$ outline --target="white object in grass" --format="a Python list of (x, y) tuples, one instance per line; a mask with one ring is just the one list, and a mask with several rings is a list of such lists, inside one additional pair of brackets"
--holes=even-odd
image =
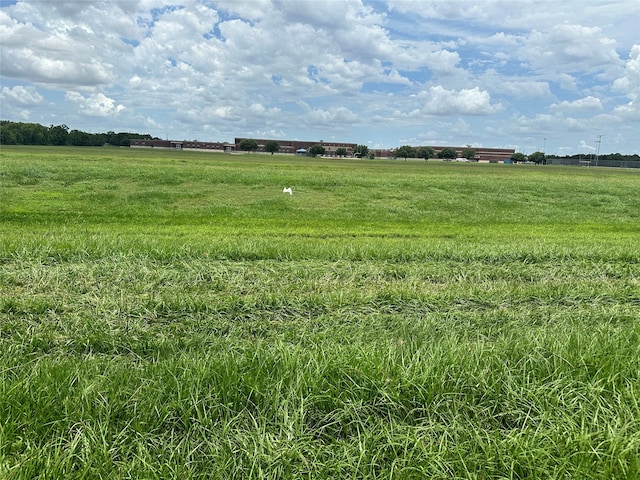
[(291, 187), (286, 187), (284, 188), (283, 189), (283, 193), (289, 193), (289, 195), (292, 195), (293, 194), (292, 189)]

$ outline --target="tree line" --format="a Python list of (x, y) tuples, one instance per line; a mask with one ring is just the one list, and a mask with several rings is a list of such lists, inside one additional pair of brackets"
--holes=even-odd
[(2, 120), (0, 124), (0, 144), (7, 145), (48, 145), (97, 146), (109, 145), (118, 146), (130, 146), (130, 139), (159, 139), (147, 134), (124, 132), (89, 133), (74, 129), (70, 130), (67, 125), (52, 125), (48, 127), (34, 123), (15, 122)]
[[(259, 146), (254, 139), (244, 139), (239, 143), (238, 148), (243, 151), (250, 152), (259, 150)], [(315, 144), (310, 147), (306, 154), (306, 155), (315, 157), (324, 155), (326, 152), (326, 148), (321, 144)], [(364, 158), (365, 157), (374, 158), (369, 152), (367, 145), (358, 145), (353, 152), (355, 156)], [(266, 152), (273, 154), (280, 151), (281, 148), (278, 142), (274, 140), (266, 142), (263, 149)], [(343, 147), (338, 147), (335, 152), (335, 156), (344, 157), (348, 155), (347, 149)]]
[[(409, 145), (404, 145), (399, 147), (395, 151), (395, 156), (398, 158), (421, 158), (426, 160), (436, 157), (442, 159), (454, 159), (457, 157), (457, 153), (455, 149), (451, 147), (443, 148), (437, 155), (434, 149), (429, 146), (413, 147)], [(469, 148), (462, 151), (462, 157), (469, 159), (473, 159), (476, 153), (474, 149)]]
[[(413, 147), (405, 145), (397, 148), (394, 152), (395, 157), (408, 158), (423, 158), (427, 160), (434, 157), (436, 153), (432, 147)], [(374, 159), (374, 153), (369, 151), (369, 148), (365, 145), (357, 145), (353, 152), (354, 157)], [(243, 139), (238, 146), (240, 150), (249, 152), (258, 150), (259, 146), (255, 140), (251, 139)], [(321, 144), (315, 144), (310, 147), (306, 155), (315, 157), (324, 155), (326, 151), (325, 147)], [(453, 159), (457, 157), (457, 153), (455, 149), (448, 147), (438, 152), (437, 157), (444, 159)], [(264, 146), (264, 151), (273, 154), (280, 150), (280, 146), (276, 141), (270, 140)], [(469, 148), (462, 152), (463, 157), (470, 159), (475, 158), (476, 150)], [(335, 150), (335, 155), (339, 157), (344, 157), (348, 155), (347, 148), (340, 147)]]

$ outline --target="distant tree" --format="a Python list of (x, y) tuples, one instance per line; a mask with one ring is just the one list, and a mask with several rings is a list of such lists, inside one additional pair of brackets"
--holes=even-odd
[(470, 160), (474, 159), (476, 154), (476, 150), (472, 148), (469, 147), (462, 151), (462, 157), (467, 159)]
[(367, 157), (369, 150), (368, 146), (364, 145), (357, 145), (354, 151), (354, 155), (358, 157), (363, 158)]
[(129, 138), (140, 138), (151, 139), (150, 134), (124, 133), (116, 133), (112, 131), (105, 133), (89, 133), (78, 130), (71, 130), (65, 125), (47, 127), (39, 124), (6, 121), (2, 120), (0, 124), (0, 143), (5, 144), (44, 145), (50, 144), (57, 145), (101, 146), (107, 143), (119, 146), (130, 146)]
[(435, 154), (435, 152), (433, 148), (429, 146), (418, 147), (416, 154), (417, 158), (422, 158), (426, 160), (433, 157)]
[(118, 139), (116, 133), (113, 131), (108, 131), (105, 135), (105, 144), (117, 145), (118, 143)]
[(267, 152), (271, 153), (272, 155), (280, 150), (280, 146), (276, 141), (272, 140), (269, 140), (265, 145), (264, 150)]
[(320, 144), (317, 144), (312, 146), (309, 150), (309, 155), (310, 155), (314, 157), (320, 155), (324, 155), (326, 151), (325, 147)]
[(84, 132), (74, 129), (69, 132), (69, 144), (75, 146), (86, 146), (90, 145), (90, 135)]
[(415, 158), (416, 154), (416, 152), (414, 148), (408, 145), (404, 145), (400, 147), (395, 152), (397, 157), (401, 157), (405, 159), (410, 158)]
[(123, 132), (116, 133), (112, 131), (108, 131), (105, 135), (105, 143), (115, 146), (130, 146), (130, 138), (138, 138), (138, 135), (129, 133)]
[(528, 156), (528, 160), (537, 164), (546, 164), (546, 157), (544, 153), (539, 151), (536, 151)]
[(17, 123), (16, 126), (19, 131), (18, 137), (22, 140), (18, 142), (26, 145), (44, 145), (49, 143), (49, 133), (47, 128), (41, 125), (33, 123)]
[(69, 135), (67, 126), (63, 124), (63, 125), (54, 126), (52, 125), (49, 129), (48, 135), (49, 143), (53, 145), (66, 145), (68, 140), (68, 135)]
[(246, 152), (255, 151), (258, 149), (258, 145), (256, 141), (252, 139), (243, 139), (239, 144), (240, 151), (241, 150), (246, 151)]
[(16, 133), (8, 129), (2, 128), (4, 129), (0, 129), (0, 145), (15, 145), (17, 142)]
[(336, 149), (336, 155), (340, 157), (343, 157), (347, 155), (347, 151), (346, 148), (342, 147), (340, 147)]
[(5, 121), (0, 121), (0, 144), (5, 145), (11, 145), (19, 143), (19, 131), (18, 124), (13, 122)]
[(451, 147), (447, 147), (443, 149), (438, 153), (438, 158), (443, 159), (447, 159), (449, 160), (454, 159), (457, 157), (457, 153), (455, 149)]
[(526, 161), (526, 157), (523, 153), (517, 152), (512, 155), (510, 159), (515, 163), (521, 163)]

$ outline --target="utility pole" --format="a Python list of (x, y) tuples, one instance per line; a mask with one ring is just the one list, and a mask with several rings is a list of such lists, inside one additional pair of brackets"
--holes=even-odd
[(598, 134), (597, 139), (595, 142), (597, 146), (596, 148), (595, 165), (596, 166), (598, 166), (598, 158), (600, 149), (601, 139), (603, 135), (599, 135)]

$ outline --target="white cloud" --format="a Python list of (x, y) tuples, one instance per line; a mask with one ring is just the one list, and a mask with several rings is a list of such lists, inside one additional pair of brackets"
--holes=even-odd
[(621, 63), (616, 50), (616, 41), (606, 36), (599, 27), (587, 27), (579, 25), (562, 24), (553, 26), (549, 31), (542, 31), (534, 30), (527, 36), (519, 50), (519, 55), (533, 70), (545, 72), (561, 72), (565, 73), (580, 72), (596, 72), (611, 69), (612, 65), (617, 66)]
[(304, 115), (305, 122), (309, 125), (319, 127), (332, 127), (334, 128), (347, 127), (358, 121), (358, 116), (347, 108), (343, 107), (338, 107), (326, 110), (322, 109), (315, 109), (310, 111)]
[(551, 95), (549, 83), (547, 82), (524, 80), (517, 80), (513, 79), (504, 81), (496, 87), (496, 90), (504, 94), (514, 97), (521, 98), (543, 98), (548, 97)]
[(247, 19), (254, 21), (260, 20), (267, 16), (272, 7), (272, 3), (271, 0), (223, 0), (215, 2), (219, 7), (224, 10), (240, 16)]
[(527, 77), (522, 77), (506, 75), (498, 73), (495, 69), (489, 69), (480, 77), (483, 87), (498, 94), (513, 97), (517, 99), (538, 98), (547, 98), (551, 97), (551, 92), (549, 82), (531, 79)]
[(38, 3), (18, 2), (12, 10), (13, 16), (7, 14), (8, 8), (0, 9), (0, 35), (3, 45), (1, 52), (2, 75), (8, 77), (56, 87), (107, 85), (115, 80), (112, 61), (123, 52), (120, 36), (135, 31), (135, 20), (121, 11), (117, 3), (69, 2), (48, 2)]
[(615, 80), (613, 85), (614, 89), (624, 92), (633, 98), (637, 98), (640, 97), (640, 44), (635, 44), (632, 48), (629, 54), (629, 58), (626, 63), (625, 72), (623, 76)]
[(127, 109), (124, 105), (118, 104), (113, 99), (108, 97), (101, 93), (93, 94), (87, 97), (82, 96), (79, 92), (68, 92), (66, 95), (66, 99), (71, 102), (78, 104), (81, 109), (87, 114), (93, 116), (103, 117), (115, 115)]
[(416, 136), (410, 137), (405, 137), (401, 139), (400, 144), (419, 145), (427, 145), (438, 146), (449, 145), (454, 143), (467, 145), (470, 142), (466, 141), (464, 143), (454, 140), (458, 138), (468, 138), (471, 132), (471, 127), (469, 123), (460, 118), (453, 121), (446, 121), (442, 120), (431, 124), (437, 128), (422, 132), (418, 132)]
[[(496, 47), (511, 48), (516, 47), (520, 45), (522, 41), (522, 35), (507, 34), (502, 31), (500, 31), (486, 38), (482, 41), (484, 45), (490, 45)], [(501, 52), (503, 56), (506, 54)]]
[[(620, 115), (624, 119), (637, 122), (640, 121), (640, 101), (636, 99), (626, 104), (615, 107), (614, 112)], [(636, 140), (639, 136), (640, 138), (640, 133), (637, 132)]]
[(556, 75), (549, 76), (559, 84), (562, 89), (569, 91), (574, 92), (578, 90), (578, 83), (577, 79), (573, 76), (569, 74), (565, 73), (559, 73)]
[(485, 0), (481, 2), (449, 2), (433, 0), (426, 0), (418, 2), (414, 0), (388, 0), (390, 7), (401, 12), (415, 14), (427, 19), (438, 19), (442, 20), (457, 19), (473, 20), (494, 25), (508, 25), (521, 26), (525, 18), (530, 19), (545, 17), (554, 13), (558, 14), (561, 6), (546, 3), (544, 9), (539, 3), (532, 0), (520, 0), (516, 2), (504, 0)]
[(2, 89), (2, 104), (8, 103), (12, 105), (24, 107), (25, 106), (34, 106), (41, 105), (44, 101), (44, 97), (38, 93), (35, 87), (18, 85), (12, 88), (4, 87)]
[(558, 118), (553, 115), (547, 114), (536, 114), (534, 117), (528, 117), (523, 115), (513, 119), (512, 125), (516, 128), (518, 132), (528, 134), (530, 133), (551, 131), (556, 124)]
[(587, 97), (573, 101), (563, 101), (559, 103), (550, 104), (550, 108), (554, 110), (559, 110), (588, 111), (595, 111), (602, 110), (602, 104), (599, 98), (591, 96), (587, 96)]
[(636, 0), (567, 0), (560, 2), (553, 0), (492, 0), (475, 1), (407, 0), (387, 0), (391, 10), (411, 15), (416, 15), (428, 20), (444, 21), (453, 20), (467, 23), (472, 22), (476, 26), (491, 26), (498, 30), (498, 34), (508, 30), (527, 30), (535, 26), (570, 24), (597, 25), (606, 30), (608, 35), (621, 34), (631, 39), (635, 29), (631, 28), (620, 31), (620, 24), (627, 26), (627, 21), (637, 27), (638, 6)]
[(250, 115), (254, 118), (261, 119), (276, 118), (282, 114), (280, 108), (274, 107), (268, 108), (260, 103), (254, 103), (249, 106), (248, 111)]
[(629, 103), (617, 106), (613, 111), (625, 119), (635, 121), (640, 121), (640, 45), (636, 44), (632, 48), (630, 52), (628, 61), (627, 61), (624, 75), (613, 82), (613, 90), (622, 92), (632, 100)]
[(492, 105), (490, 94), (486, 91), (482, 91), (477, 87), (470, 89), (463, 89), (459, 91), (448, 90), (441, 86), (435, 86), (426, 91), (422, 91), (415, 97), (419, 100), (424, 100), (424, 105), (420, 110), (422, 114), (439, 115), (486, 115), (494, 113), (500, 110), (500, 106)]
[(596, 148), (586, 143), (585, 140), (581, 140), (579, 145), (578, 146), (578, 150), (584, 152), (584, 151), (591, 152), (595, 152), (596, 150)]

